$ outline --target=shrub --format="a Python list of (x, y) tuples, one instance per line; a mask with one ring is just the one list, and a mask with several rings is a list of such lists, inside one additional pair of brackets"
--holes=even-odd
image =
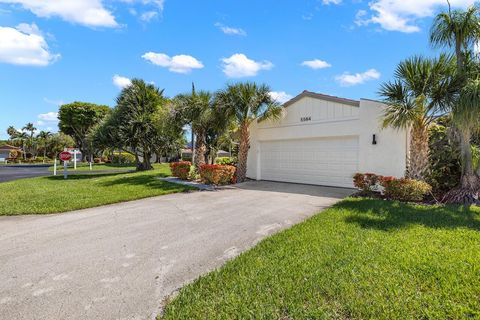
[(377, 184), (381, 178), (382, 177), (372, 173), (368, 173), (362, 174), (363, 173), (358, 173), (354, 175), (354, 186), (359, 189), (366, 193), (377, 191)]
[(220, 165), (216, 164), (214, 165), (202, 165), (200, 168), (200, 176), (203, 182), (208, 184), (219, 185), (223, 185), (233, 183), (236, 170), (235, 166), (224, 165)]
[(217, 159), (216, 157), (215, 163), (221, 165), (226, 165), (235, 166), (236, 164), (236, 159), (232, 157), (218, 157)]
[(392, 200), (407, 201), (420, 201), (424, 199), (425, 195), (432, 191), (432, 187), (428, 183), (421, 181), (409, 179), (404, 178), (398, 179), (391, 177), (383, 177), (381, 180), (381, 184), (384, 188), (384, 193), (385, 197)]
[(440, 196), (457, 186), (460, 180), (461, 172), (461, 168), (460, 151), (452, 130), (447, 129), (451, 124), (449, 120), (445, 118), (438, 119), (436, 124), (432, 125), (429, 131), (429, 138), (430, 154), (429, 158), (430, 162), (430, 171), (427, 181), (432, 187), (434, 193)]
[(183, 180), (187, 180), (189, 176), (191, 164), (191, 162), (187, 161), (183, 161), (179, 162), (174, 162), (170, 163), (170, 168), (173, 176), (179, 178)]
[[(134, 163), (135, 161), (135, 156), (129, 153), (123, 152), (119, 153), (114, 153), (112, 158), (112, 162), (114, 163), (121, 164), (127, 164)], [(106, 162), (105, 159), (107, 157), (102, 157), (103, 162)]]

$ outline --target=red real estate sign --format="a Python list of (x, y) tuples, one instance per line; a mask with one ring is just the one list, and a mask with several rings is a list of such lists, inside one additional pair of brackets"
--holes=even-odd
[(60, 160), (65, 161), (69, 161), (72, 157), (71, 153), (66, 151), (62, 152), (59, 155)]

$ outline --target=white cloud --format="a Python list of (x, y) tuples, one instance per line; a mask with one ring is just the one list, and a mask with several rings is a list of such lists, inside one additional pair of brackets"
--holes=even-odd
[(41, 121), (50, 122), (57, 122), (58, 120), (58, 112), (55, 112), (51, 111), (53, 112), (48, 112), (43, 114), (39, 114), (38, 117)]
[(249, 59), (246, 55), (242, 54), (233, 54), (231, 57), (222, 59), (223, 65), (223, 71), (226, 76), (230, 78), (237, 78), (255, 76), (262, 70), (270, 70), (273, 66), (272, 62), (266, 61), (256, 61)]
[(157, 17), (158, 17), (158, 12), (154, 11), (149, 11), (142, 14), (141, 13), (140, 19), (143, 21), (148, 23), (149, 22), (153, 19)]
[[(406, 33), (411, 33), (421, 31), (417, 23), (419, 19), (427, 17), (433, 16), (438, 8), (442, 6), (446, 6), (447, 2), (443, 0), (376, 0), (369, 2), (369, 7), (371, 11), (370, 15), (364, 10), (360, 10), (357, 14), (355, 22), (358, 25), (367, 25), (372, 23), (380, 25), (384, 29), (390, 31), (398, 31)], [(466, 7), (473, 4), (476, 0), (451, 0), (452, 7)]]
[(320, 69), (332, 67), (330, 66), (332, 65), (327, 62), (319, 59), (313, 59), (315, 60), (310, 60), (302, 62), (301, 66), (305, 66), (317, 70), (315, 69)]
[(270, 94), (271, 98), (277, 102), (282, 104), (292, 99), (293, 97), (292, 95), (288, 94), (284, 91), (271, 91)]
[(141, 57), (147, 60), (156, 65), (167, 68), (172, 72), (185, 74), (190, 72), (194, 69), (202, 69), (204, 66), (202, 62), (193, 57), (189, 55), (178, 55), (171, 57), (166, 54), (162, 53), (147, 52)]
[(219, 28), (223, 33), (229, 35), (233, 35), (246, 36), (247, 34), (243, 29), (226, 26), (220, 23), (216, 23), (215, 26)]
[(113, 84), (119, 88), (119, 89), (123, 89), (131, 85), (131, 81), (129, 78), (121, 76), (117, 74), (112, 77)]
[(0, 27), (0, 62), (19, 65), (46, 66), (60, 57), (60, 55), (51, 53), (48, 45), (38, 27), (34, 24), (19, 24), (16, 28), (6, 27)]
[(345, 73), (336, 77), (335, 79), (339, 82), (341, 86), (352, 86), (365, 83), (367, 81), (372, 80), (379, 79), (381, 75), (377, 70), (373, 69), (370, 69), (362, 73), (351, 74), (349, 73)]
[(101, 0), (19, 0), (0, 0), (0, 3), (5, 3), (9, 4), (20, 5), (25, 9), (30, 11), (39, 17), (49, 18), (52, 17), (57, 16), (66, 21), (92, 27), (114, 27), (118, 26), (112, 13), (104, 7)]

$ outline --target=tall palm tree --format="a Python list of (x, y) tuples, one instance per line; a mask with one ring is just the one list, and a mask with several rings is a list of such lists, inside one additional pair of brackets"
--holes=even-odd
[(29, 138), (28, 134), (25, 132), (18, 132), (15, 136), (15, 140), (19, 141), (22, 148), (23, 159), (26, 160), (26, 142)]
[(22, 130), (29, 133), (28, 142), (30, 148), (30, 152), (33, 156), (34, 152), (34, 134), (37, 129), (34, 125), (33, 123), (29, 122), (22, 128)]
[(220, 108), (224, 110), (225, 114), (229, 116), (239, 128), (240, 135), (237, 171), (237, 181), (241, 182), (245, 181), (246, 175), (248, 151), (250, 146), (250, 135), (249, 128), (252, 122), (270, 119), (273, 120), (280, 118), (283, 109), (270, 97), (270, 88), (266, 85), (257, 85), (257, 83), (248, 82), (228, 85), (225, 89), (219, 91), (216, 96), (216, 102)]
[[(454, 48), (457, 59), (457, 71), (459, 78), (466, 82), (469, 78), (466, 74), (467, 68), (467, 56), (480, 37), (480, 10), (475, 4), (465, 11), (459, 10), (451, 10), (450, 5), (448, 12), (443, 12), (437, 15), (432, 26), (430, 34), (430, 40), (433, 45), (437, 47)], [(461, 189), (466, 190), (472, 195), (470, 198), (475, 198), (475, 190), (479, 188), (480, 182), (479, 178), (475, 173), (473, 167), (473, 161), (471, 149), (471, 144), (472, 130), (470, 125), (465, 125), (465, 119), (471, 119), (471, 111), (466, 110), (473, 106), (464, 98), (460, 98), (458, 102), (453, 106), (452, 113), (453, 119), (457, 124), (457, 128), (460, 133), (460, 140), (462, 163)], [(453, 191), (449, 201), (456, 202), (465, 198), (463, 192)], [(471, 89), (476, 85), (470, 82), (465, 89)], [(461, 95), (467, 96), (471, 95), (462, 89)], [(454, 193), (458, 193), (460, 198), (455, 198)], [(460, 103), (467, 103), (461, 107)]]
[(207, 141), (207, 133), (212, 130), (218, 132), (223, 124), (221, 113), (216, 110), (214, 103), (214, 97), (210, 92), (204, 91), (197, 92), (192, 84), (192, 93), (179, 95), (175, 98), (177, 109), (184, 121), (190, 124), (192, 131), (196, 138), (195, 146), (192, 145), (194, 156), (194, 164), (197, 169), (202, 165), (206, 163)]
[(410, 130), (410, 149), (406, 177), (421, 180), (426, 180), (429, 169), (429, 126), (439, 115), (445, 112), (452, 101), (456, 90), (455, 65), (452, 58), (442, 54), (438, 59), (430, 59), (419, 56), (413, 57), (401, 62), (397, 67), (394, 75), (395, 80), (382, 85), (379, 93), (388, 105), (384, 113), (383, 123), (384, 127), (392, 127)]
[(44, 131), (42, 130), (37, 136), (37, 138), (41, 140), (43, 147), (43, 163), (45, 163), (45, 160), (47, 152), (47, 141), (52, 135), (52, 133), (48, 131)]

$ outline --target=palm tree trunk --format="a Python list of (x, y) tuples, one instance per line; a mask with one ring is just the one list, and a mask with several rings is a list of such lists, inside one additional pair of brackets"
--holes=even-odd
[(476, 190), (479, 186), (479, 180), (474, 171), (472, 153), (470, 140), (471, 134), (469, 129), (462, 129), (460, 139), (461, 149), (462, 167), (461, 186), (463, 189)]
[(238, 157), (237, 176), (237, 182), (244, 182), (246, 178), (247, 162), (249, 147), (249, 128), (247, 123), (242, 123), (240, 127), (240, 140)]
[(429, 147), (429, 138), (428, 127), (421, 123), (419, 123), (412, 126), (411, 130), (410, 153), (408, 164), (407, 172), (406, 176), (411, 179), (425, 181), (428, 175), (429, 167), (429, 156), (430, 152)]
[(194, 153), (195, 151), (194, 159), (195, 163), (194, 164), (197, 170), (199, 170), (201, 166), (205, 164), (206, 162), (205, 158), (206, 148), (207, 150), (206, 144), (206, 140), (205, 133), (201, 131), (200, 131), (195, 135), (197, 136), (195, 148)]

